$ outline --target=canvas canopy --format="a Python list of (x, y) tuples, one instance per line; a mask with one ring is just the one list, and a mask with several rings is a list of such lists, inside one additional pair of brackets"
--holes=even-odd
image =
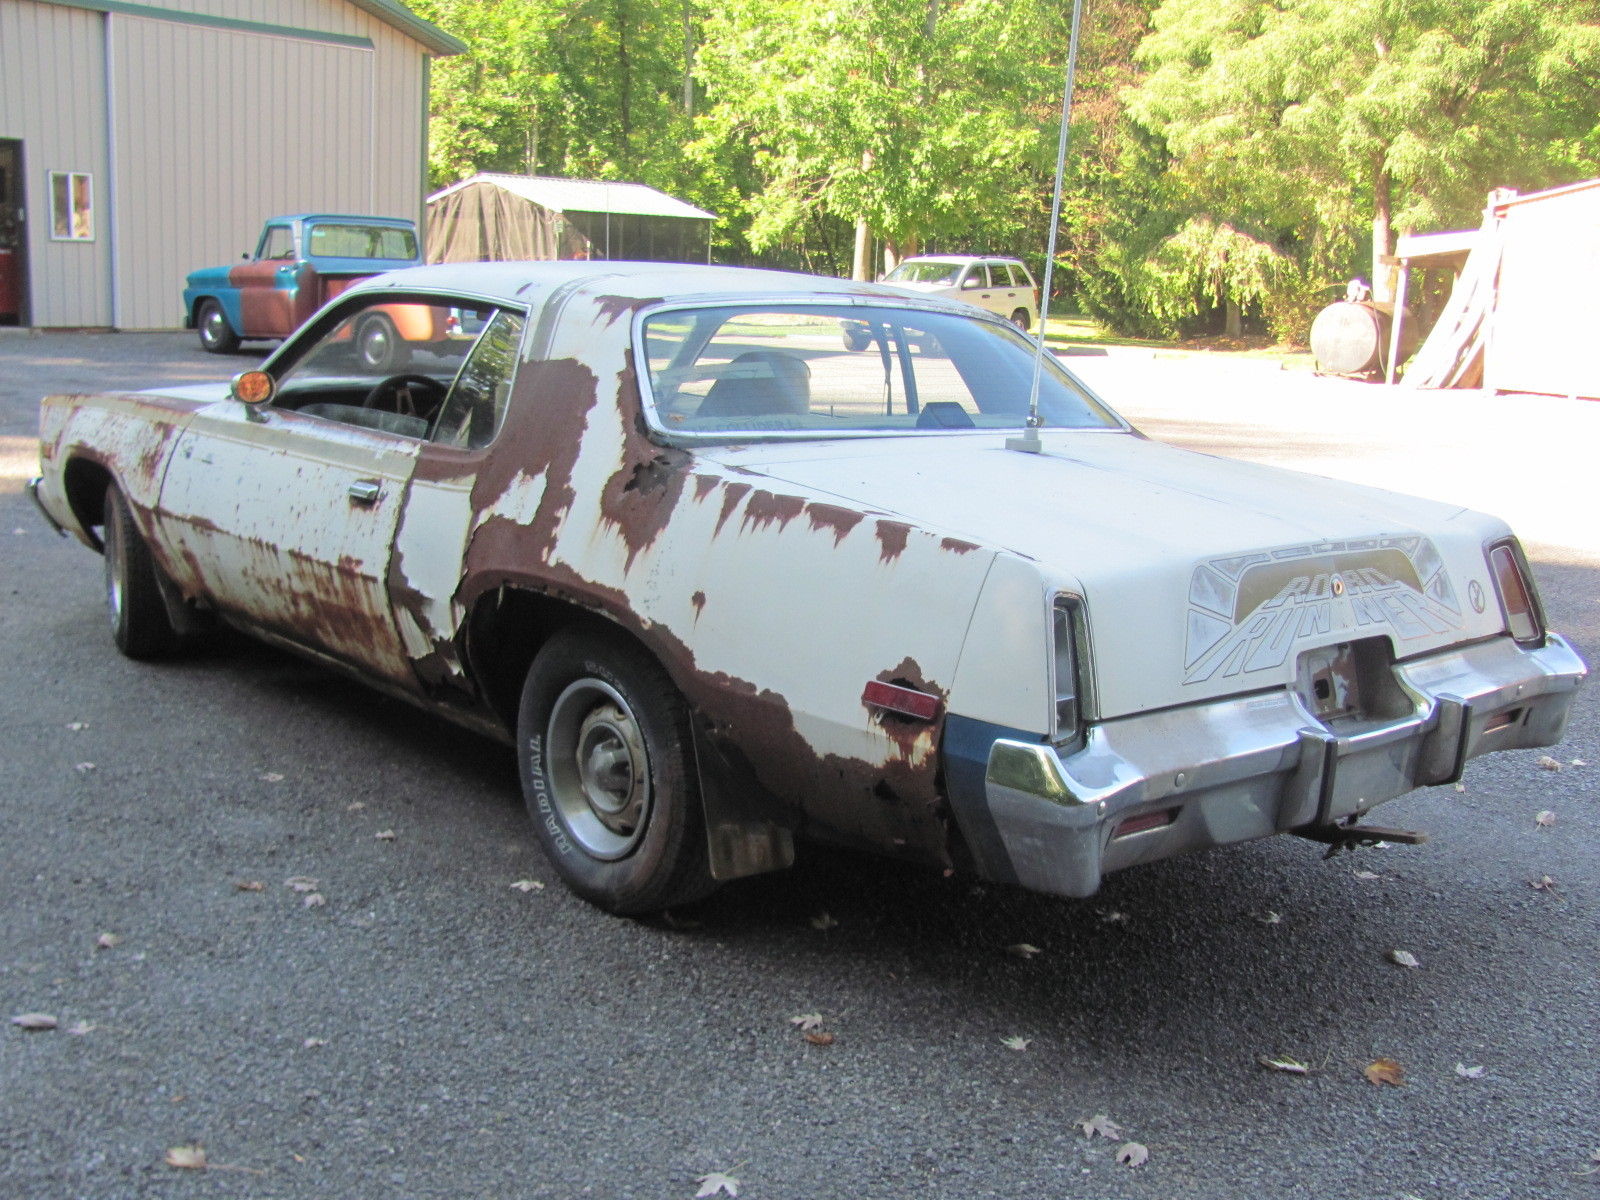
[(1447, 307), (1405, 373), (1406, 383), (1427, 388), (1464, 387), (1600, 398), (1600, 373), (1594, 369), (1592, 341), (1600, 320), (1600, 178), (1543, 192), (1521, 195), (1503, 189), (1491, 194), (1481, 230), (1401, 239), (1395, 256), (1401, 267), (1401, 304), (1408, 272), (1413, 267), (1450, 266), (1458, 275)]
[(661, 261), (709, 261), (709, 236), (714, 215), (643, 184), (481, 173), (429, 196), (427, 203), (426, 260), (430, 263), (486, 261), (582, 259)]

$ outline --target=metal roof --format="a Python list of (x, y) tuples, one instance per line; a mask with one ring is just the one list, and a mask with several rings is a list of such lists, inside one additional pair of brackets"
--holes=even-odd
[(492, 184), (553, 212), (587, 212), (714, 220), (716, 215), (697, 208), (656, 189), (636, 183), (584, 180), (489, 173), (479, 173), (427, 197), (429, 204), (474, 184)]
[(436, 55), (445, 56), (467, 52), (469, 48), (467, 44), (419, 17), (404, 5), (393, 0), (350, 0), (354, 5), (393, 26), (422, 44)]

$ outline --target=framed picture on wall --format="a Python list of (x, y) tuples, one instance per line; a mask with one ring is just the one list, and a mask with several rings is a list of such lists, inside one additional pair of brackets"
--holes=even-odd
[(51, 239), (69, 241), (94, 241), (94, 230), (91, 174), (82, 172), (50, 171), (49, 176), (49, 188), (51, 207)]

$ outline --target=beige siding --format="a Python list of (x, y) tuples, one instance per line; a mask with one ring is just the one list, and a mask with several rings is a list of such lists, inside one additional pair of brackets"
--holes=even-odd
[[(28, 232), (27, 265), (31, 323), (42, 326), (103, 326), (111, 324), (110, 284), (109, 173), (106, 159), (103, 18), (96, 13), (25, 0), (0, 0), (0, 137), (22, 141)], [(92, 175), (96, 228), (93, 242), (64, 242), (50, 239), (49, 171), (87, 171)]]
[(1599, 185), (1510, 205), (1503, 223), (1504, 245), (1496, 303), (1485, 356), (1485, 386), (1493, 389), (1600, 398), (1600, 372), (1594, 365), (1593, 341), (1600, 322), (1600, 189)]
[[(159, 8), (286, 28), (288, 33), (231, 30), (121, 13), (106, 14), (29, 0), (0, 0), (0, 136), (23, 140), (29, 191), (32, 322), (37, 325), (116, 325), (122, 328), (170, 328), (180, 324), (182, 280), (190, 269), (236, 261), (242, 251), (253, 248), (263, 217), (298, 211), (342, 211), (421, 218), (423, 195), (425, 49), (400, 31), (345, 0), (161, 0)], [(48, 241), (47, 169), (89, 170), (94, 176), (98, 239), (89, 245)], [(333, 44), (295, 35), (297, 29), (369, 40), (371, 48)]]

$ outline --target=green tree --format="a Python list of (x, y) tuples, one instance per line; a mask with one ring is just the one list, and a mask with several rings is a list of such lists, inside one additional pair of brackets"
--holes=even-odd
[(1004, 0), (731, 0), (707, 17), (696, 69), (710, 107), (698, 125), (697, 157), (718, 160), (745, 151), (761, 185), (747, 199), (750, 245), (759, 252), (843, 221), (858, 225), (856, 272), (863, 273), (862, 233), (884, 238), (894, 258), (915, 251), (925, 238), (970, 233), (975, 217), (1006, 222), (1037, 206), (1038, 168), (1052, 141), (1051, 96), (1060, 75), (1039, 52), (1065, 53), (1065, 38), (1046, 39), (1052, 9)]
[(1354, 265), (1361, 225), (1370, 222), (1373, 282), (1382, 292), (1387, 276), (1380, 258), (1392, 253), (1394, 232), (1472, 223), (1490, 186), (1540, 187), (1585, 177), (1600, 167), (1600, 18), (1593, 0), (1165, 0), (1137, 54), (1148, 76), (1126, 96), (1130, 119), (1165, 146), (1179, 209), (1189, 216), (1145, 262), (1147, 289), (1178, 312), (1173, 288), (1194, 286), (1191, 308), (1210, 290), (1232, 301), (1262, 300), (1283, 329), (1296, 306), (1285, 288), (1307, 293), (1334, 283)]

